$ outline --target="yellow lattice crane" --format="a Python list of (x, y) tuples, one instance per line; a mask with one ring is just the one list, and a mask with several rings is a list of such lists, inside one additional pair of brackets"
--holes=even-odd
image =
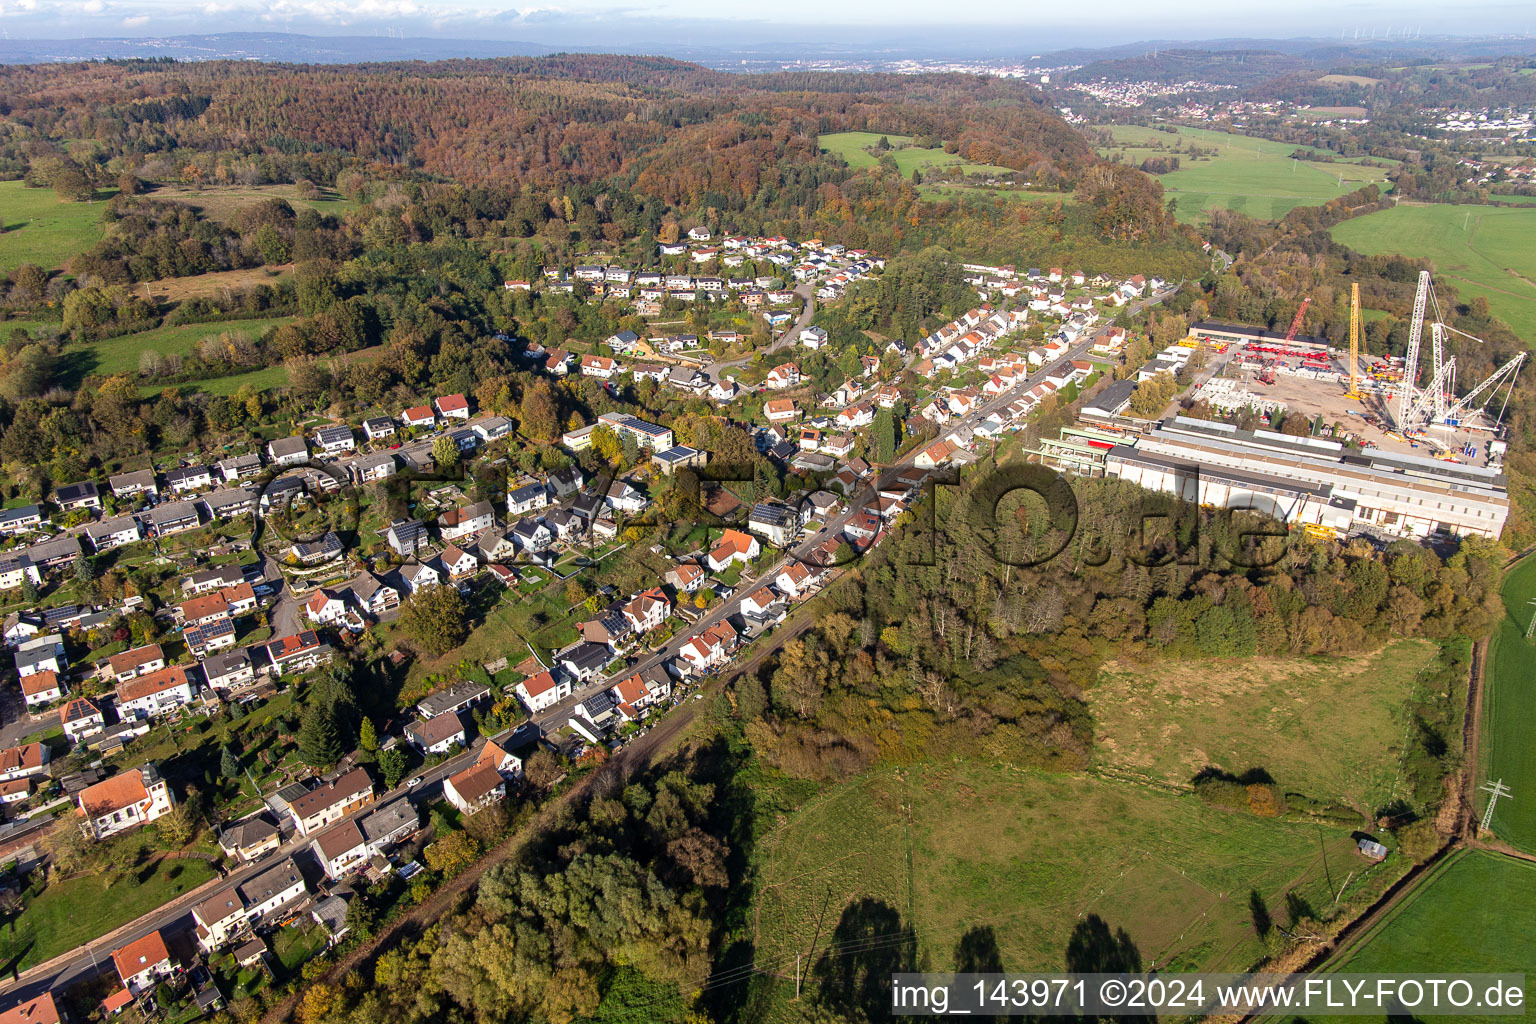
[(1349, 335), (1350, 351), (1348, 370), (1349, 385), (1346, 397), (1360, 400), (1359, 387), (1359, 367), (1361, 326), (1359, 288), (1358, 283), (1352, 283)]

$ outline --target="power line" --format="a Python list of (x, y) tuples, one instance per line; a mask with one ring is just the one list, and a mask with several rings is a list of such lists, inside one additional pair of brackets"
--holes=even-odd
[(1485, 783), (1479, 789), (1491, 793), (1489, 801), (1480, 825), (1480, 830), (1485, 832), (1490, 830), (1491, 820), (1498, 800), (1502, 797), (1512, 797), (1512, 792), (1500, 779), (1495, 782)]

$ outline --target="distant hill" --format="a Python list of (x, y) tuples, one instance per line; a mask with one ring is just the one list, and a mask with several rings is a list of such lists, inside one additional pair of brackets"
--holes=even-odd
[(115, 59), (244, 60), (325, 64), (344, 64), (381, 61), (428, 60), (542, 55), (556, 52), (556, 48), (530, 42), (362, 36), (323, 37), (285, 33), (234, 32), (196, 35), (71, 39), (0, 39), (0, 64), (23, 64)]

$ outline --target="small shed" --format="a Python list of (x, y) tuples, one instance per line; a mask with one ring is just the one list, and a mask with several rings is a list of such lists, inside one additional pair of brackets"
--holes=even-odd
[(1382, 844), (1367, 837), (1359, 839), (1357, 846), (1360, 853), (1369, 859), (1375, 861), (1383, 861), (1390, 851)]

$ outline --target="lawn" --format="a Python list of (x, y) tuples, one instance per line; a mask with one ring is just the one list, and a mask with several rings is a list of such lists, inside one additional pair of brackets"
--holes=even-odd
[(1530, 241), (1536, 231), (1536, 207), (1495, 207), (1472, 205), (1402, 205), (1343, 222), (1330, 232), (1335, 240), (1365, 254), (1397, 253), (1431, 260), (1437, 277), (1454, 285), (1463, 301), (1479, 295), (1486, 297), (1492, 312), (1530, 342), (1536, 342), (1536, 248)]
[[(1536, 559), (1528, 559), (1507, 576), (1502, 592), (1507, 614), (1493, 636), (1485, 696), (1479, 783), (1502, 779), (1514, 795), (1499, 801), (1491, 822), (1492, 831), (1503, 840), (1528, 852), (1536, 852), (1536, 745), (1531, 738), (1536, 732), (1536, 647), (1523, 637), (1536, 608), (1527, 603), (1536, 598)], [(1485, 810), (1488, 794), (1477, 792), (1479, 815)]]
[[(1389, 974), (1476, 972), (1529, 972), (1532, 961), (1531, 935), (1536, 932), (1536, 902), (1529, 897), (1536, 884), (1536, 864), (1475, 850), (1458, 854), (1441, 866), (1364, 938), (1362, 946), (1328, 964), (1328, 970), (1356, 974)], [(1507, 1017), (1456, 1014), (1457, 1022), (1511, 1020)], [(1313, 1021), (1334, 1019), (1310, 1016)], [(1527, 982), (1527, 1003), (1532, 992)]]
[(214, 220), (225, 220), (239, 210), (264, 200), (274, 198), (284, 198), (296, 211), (308, 207), (325, 214), (340, 216), (357, 206), (356, 202), (341, 197), (332, 190), (321, 189), (321, 198), (313, 200), (299, 199), (296, 185), (284, 183), (254, 186), (233, 185), (196, 188), (178, 185), (162, 185), (151, 191), (154, 198), (182, 202), (197, 207), (204, 216)]
[(879, 163), (879, 156), (871, 150), (883, 136), (893, 148), (889, 152), (903, 176), (910, 177), (913, 170), (925, 170), (932, 167), (969, 174), (975, 173), (1011, 176), (1020, 173), (1006, 167), (965, 162), (958, 154), (947, 153), (941, 148), (922, 148), (912, 145), (912, 138), (908, 136), (856, 131), (823, 135), (818, 139), (821, 150), (842, 158), (855, 170), (872, 168)]
[(199, 391), (210, 395), (229, 396), (246, 387), (255, 393), (285, 386), (288, 380), (288, 372), (286, 366), (274, 366), (234, 375), (178, 384), (144, 387), (140, 388), (139, 393), (142, 398), (155, 395), (169, 387)]
[[(1392, 798), (1406, 722), (1404, 709), (1419, 673), (1435, 656), (1435, 645), (1421, 641), (1400, 641), (1369, 655), (1344, 658), (1253, 658), (1240, 661), (1194, 661), (1133, 666), (1109, 662), (1088, 694), (1101, 763), (1171, 784), (1186, 784), (1208, 765), (1238, 775), (1262, 767), (1285, 789), (1325, 802), (1341, 801), (1368, 816)], [(1349, 707), (1350, 729), (1338, 729), (1338, 713)]]
[[(1344, 830), (1220, 812), (1195, 799), (1125, 782), (1045, 773), (974, 761), (877, 768), (848, 783), (825, 788), (791, 812), (772, 806), (761, 817), (752, 929), (757, 963), (793, 964), (798, 952), (813, 964), (846, 907), (864, 899), (884, 903), (901, 924), (915, 932), (918, 962), (934, 972), (954, 969), (957, 941), (971, 928), (992, 927), (1004, 971), (1059, 970), (1073, 928), (1091, 914), (1129, 932), (1146, 965), (1172, 970), (1243, 970), (1261, 955), (1251, 920), (1250, 893), (1256, 890), (1271, 907), (1283, 908), (1287, 891), (1323, 913), (1332, 903), (1331, 885), (1356, 870), (1352, 893), (1369, 891), (1359, 871), (1384, 876), (1395, 869), (1367, 866)], [(777, 986), (778, 996), (793, 995), (793, 982)]]
[(81, 946), (191, 890), (214, 877), (213, 867), (199, 858), (180, 858), (159, 861), (150, 875), (136, 884), (114, 881), (109, 894), (97, 876), (80, 877), (50, 884), (23, 912), (15, 924), (16, 937), (6, 936), (11, 949), (18, 952), (30, 938), (33, 943), (17, 966), (21, 970)]
[(0, 271), (8, 272), (25, 263), (34, 263), (46, 269), (58, 268), (71, 257), (91, 247), (102, 238), (100, 217), (106, 198), (85, 202), (64, 201), (51, 189), (29, 188), (18, 180), (0, 182)]
[(77, 346), (71, 350), (71, 354), (78, 353), (82, 356), (80, 372), (107, 375), (138, 372), (140, 352), (151, 349), (163, 355), (188, 355), (203, 338), (216, 337), (226, 332), (257, 338), (268, 329), (294, 321), (293, 317), (270, 318), (223, 321), (160, 328), (106, 339)]
[[(1169, 197), (1177, 200), (1177, 218), (1190, 223), (1203, 222), (1209, 209), (1226, 208), (1260, 219), (1277, 219), (1298, 205), (1318, 205), (1373, 181), (1386, 185), (1383, 169), (1346, 162), (1317, 162), (1293, 160), (1290, 154), (1305, 147), (1229, 133), (1181, 127), (1176, 135), (1139, 126), (1113, 126), (1110, 130), (1117, 145), (1104, 151), (1107, 156), (1122, 154), (1125, 162), (1135, 165), (1148, 157), (1179, 156), (1181, 169), (1158, 177)], [(1176, 150), (1192, 146), (1217, 150), (1214, 156), (1195, 158)]]

